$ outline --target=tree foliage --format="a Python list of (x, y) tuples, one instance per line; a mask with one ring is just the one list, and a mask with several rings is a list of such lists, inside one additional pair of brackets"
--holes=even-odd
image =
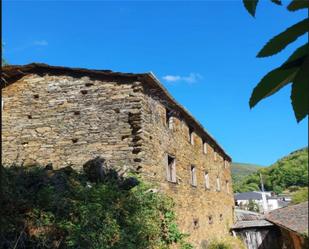
[[(297, 122), (299, 122), (308, 116), (309, 108), (309, 69), (308, 42), (302, 46), (295, 50), (295, 51), (280, 67), (276, 68), (264, 76), (254, 89), (249, 102), (250, 108), (252, 108), (263, 99), (272, 95), (288, 84), (292, 83), (291, 101)], [(277, 54), (298, 38), (309, 32), (309, 19), (307, 18), (288, 28), (268, 41), (265, 46), (261, 49), (257, 55), (257, 57), (265, 57)], [(290, 11), (295, 11), (304, 9), (308, 11), (309, 7), (309, 1), (303, 0), (292, 0), (286, 9)], [(258, 0), (243, 0), (244, 5), (248, 12), (254, 17), (258, 3)], [(272, 0), (270, 1), (278, 5), (282, 5), (281, 0)]]
[(21, 249), (25, 248), (50, 249), (67, 249), (71, 248), (80, 249), (168, 249), (174, 244), (183, 249), (191, 249), (191, 245), (185, 242), (186, 235), (180, 232), (175, 221), (175, 215), (173, 211), (173, 201), (159, 193), (153, 193), (146, 184), (142, 183), (130, 190), (123, 190), (113, 181), (95, 183), (89, 182), (85, 174), (73, 171), (70, 167), (59, 170), (47, 170), (36, 167), (27, 168), (19, 167), (4, 168), (3, 183), (1, 187), (4, 193), (0, 202), (0, 248), (8, 248)]
[(297, 204), (303, 202), (308, 201), (308, 187), (303, 187), (305, 188), (301, 188), (294, 193), (293, 192), (292, 198), (292, 202), (293, 204)]
[(236, 182), (233, 186), (235, 192), (242, 192), (257, 191), (261, 189), (260, 182), (260, 174), (262, 174), (265, 188), (268, 191), (273, 191), (277, 193), (281, 193), (284, 190), (290, 187), (303, 187), (308, 186), (308, 147), (300, 150), (296, 151), (285, 157), (279, 160), (275, 163), (269, 167), (259, 169), (257, 172), (243, 178), (240, 182)]

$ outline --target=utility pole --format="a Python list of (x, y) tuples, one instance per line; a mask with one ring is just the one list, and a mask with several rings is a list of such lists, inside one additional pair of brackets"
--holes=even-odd
[(260, 172), (261, 187), (262, 195), (263, 209), (264, 213), (268, 211), (268, 205), (266, 196), (264, 186), (262, 175)]
[(262, 175), (260, 172), (260, 174), (261, 187), (261, 191), (264, 192), (265, 191), (264, 186)]

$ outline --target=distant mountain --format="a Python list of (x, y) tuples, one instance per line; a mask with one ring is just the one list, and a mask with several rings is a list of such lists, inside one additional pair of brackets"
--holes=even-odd
[(236, 178), (240, 179), (246, 176), (256, 172), (264, 166), (256, 165), (254, 164), (233, 162), (232, 165), (232, 176)]
[[(300, 187), (304, 187), (308, 186), (308, 147), (295, 151), (284, 157), (280, 159), (269, 167), (249, 169), (249, 170), (256, 170), (248, 175), (244, 175), (248, 171), (248, 167), (245, 167), (246, 171), (242, 166), (240, 172), (240, 177), (237, 172), (237, 168), (239, 168), (237, 164), (234, 170), (233, 178), (234, 182), (233, 187), (235, 192), (242, 192), (258, 190), (260, 189), (260, 179), (259, 174), (262, 174), (263, 178), (264, 185), (266, 190), (270, 191), (274, 191), (280, 193), (284, 190), (291, 188)], [(232, 166), (232, 171), (233, 173), (233, 164)]]

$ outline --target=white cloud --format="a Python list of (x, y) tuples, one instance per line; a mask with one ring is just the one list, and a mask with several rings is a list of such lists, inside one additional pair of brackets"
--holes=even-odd
[(37, 40), (33, 42), (33, 45), (38, 46), (47, 46), (48, 44), (49, 43), (45, 40)]
[(163, 77), (164, 80), (168, 82), (175, 82), (181, 80), (182, 77), (177, 75), (176, 76), (174, 75), (167, 75)]
[(203, 78), (202, 77), (200, 74), (196, 73), (191, 73), (187, 76), (173, 75), (168, 75), (161, 77), (167, 82), (173, 83), (180, 82), (185, 82), (190, 84), (195, 83), (199, 80)]

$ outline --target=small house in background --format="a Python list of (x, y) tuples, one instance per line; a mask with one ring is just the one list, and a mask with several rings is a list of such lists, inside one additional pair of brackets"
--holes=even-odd
[(299, 204), (286, 207), (275, 210), (271, 212), (266, 215), (266, 219), (272, 223), (279, 228), (280, 228), (283, 245), (282, 249), (283, 248), (292, 249), (300, 249), (309, 248), (308, 239), (308, 202), (304, 202)]
[(234, 195), (235, 201), (235, 205), (241, 209), (246, 210), (250, 209), (249, 204), (252, 203), (252, 202), (256, 204), (260, 213), (265, 213), (269, 211), (284, 207), (288, 205), (289, 201), (281, 197), (273, 195), (272, 192), (264, 192), (255, 191), (251, 192), (237, 193)]

